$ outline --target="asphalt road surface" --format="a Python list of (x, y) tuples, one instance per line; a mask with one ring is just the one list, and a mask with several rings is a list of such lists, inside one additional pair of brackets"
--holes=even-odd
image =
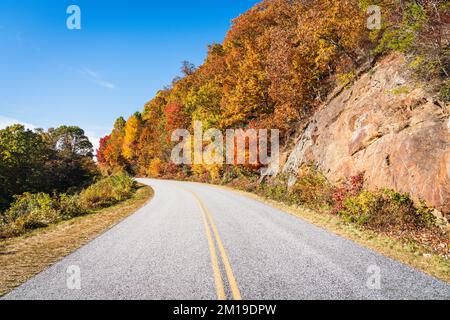
[(351, 242), (295, 217), (237, 193), (212, 186), (190, 183), (141, 179), (140, 181), (153, 187), (156, 196), (143, 208), (88, 244), (46, 270), (4, 297), (9, 299), (234, 299), (450, 299), (450, 285)]

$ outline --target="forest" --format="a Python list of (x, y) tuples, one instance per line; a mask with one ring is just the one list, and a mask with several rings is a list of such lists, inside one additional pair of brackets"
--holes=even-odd
[[(406, 0), (345, 0), (341, 1), (325, 0), (306, 1), (266, 0), (235, 19), (223, 42), (210, 45), (204, 63), (197, 67), (188, 62), (182, 62), (182, 77), (175, 78), (171, 84), (157, 93), (144, 107), (143, 111), (134, 113), (126, 120), (121, 117), (115, 123), (111, 134), (103, 138), (97, 156), (101, 169), (108, 173), (126, 171), (133, 175), (185, 179), (216, 182), (229, 175), (236, 176), (237, 172), (258, 173), (259, 165), (189, 165), (177, 166), (170, 162), (171, 150), (177, 142), (171, 141), (171, 133), (176, 129), (187, 129), (192, 133), (194, 122), (200, 121), (204, 129), (216, 128), (222, 131), (235, 128), (280, 129), (282, 146), (287, 146), (336, 87), (351, 83), (363, 71), (375, 65), (380, 58), (392, 52), (398, 52), (408, 57), (410, 66), (421, 79), (426, 79), (444, 102), (449, 100), (449, 86), (448, 73), (449, 59), (448, 36), (445, 32), (448, 21), (448, 2), (437, 0), (416, 1)], [(381, 10), (381, 27), (371, 30), (368, 26), (369, 6), (377, 5)]]

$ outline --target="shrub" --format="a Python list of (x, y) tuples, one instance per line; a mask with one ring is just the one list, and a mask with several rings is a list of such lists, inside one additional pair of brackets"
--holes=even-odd
[(324, 175), (312, 166), (308, 166), (303, 168), (301, 173), (291, 190), (291, 198), (293, 203), (300, 205), (304, 205), (311, 208), (318, 209), (329, 207), (332, 203), (332, 196), (331, 187)]
[(136, 183), (131, 177), (126, 174), (120, 174), (105, 178), (90, 186), (80, 194), (80, 202), (84, 208), (91, 209), (98, 209), (107, 207), (130, 198), (136, 189)]
[(436, 226), (440, 223), (437, 218), (433, 213), (434, 209), (427, 207), (424, 201), (420, 201), (419, 204), (416, 209), (418, 215), (423, 222), (423, 223), (426, 227), (431, 228)]
[(125, 174), (121, 174), (103, 179), (92, 185), (80, 194), (71, 195), (65, 194), (56, 195), (53, 197), (44, 193), (38, 193), (34, 194), (28, 193), (15, 197), (15, 201), (8, 210), (0, 215), (0, 238), (2, 238), (21, 235), (29, 230), (47, 226), (62, 220), (66, 220), (83, 215), (88, 214), (90, 210), (102, 208), (112, 205), (130, 198), (136, 188), (136, 184), (132, 178)]
[(174, 179), (177, 177), (180, 171), (180, 167), (174, 163), (172, 162), (168, 162), (170, 163), (163, 163), (163, 172), (162, 176), (163, 178)]
[(365, 224), (369, 221), (371, 216), (373, 216), (377, 213), (380, 208), (379, 198), (372, 193), (366, 190), (355, 196), (351, 196), (347, 198), (344, 198), (342, 209), (338, 213), (343, 219), (349, 222), (360, 224)]
[(373, 229), (386, 230), (386, 231), (395, 229), (406, 230), (412, 230), (432, 227), (436, 223), (432, 212), (424, 207), (416, 208), (413, 202), (408, 194), (404, 194), (388, 189), (373, 191), (364, 190), (354, 196), (350, 196), (345, 199), (343, 207), (338, 213), (342, 218), (348, 221), (369, 227)]
[(331, 192), (331, 196), (333, 207), (332, 213), (337, 214), (344, 209), (344, 202), (347, 197), (351, 196), (355, 196), (359, 194), (362, 190), (364, 186), (364, 173), (359, 173), (358, 175), (352, 176), (342, 185), (334, 188)]
[(12, 204), (10, 208), (6, 211), (2, 229), (0, 230), (1, 236), (8, 235), (19, 235), (28, 230), (47, 226), (60, 220), (60, 218), (57, 203), (50, 195), (43, 193), (32, 194), (28, 193), (24, 193), (23, 195), (14, 197), (16, 200)]
[(258, 182), (260, 176), (242, 166), (238, 166), (236, 167), (226, 167), (225, 172), (222, 179), (222, 183), (230, 186), (231, 187), (249, 192), (257, 191), (257, 192), (261, 193), (261, 186)]
[(211, 165), (207, 165), (207, 168), (206, 168), (209, 174), (211, 184), (212, 183), (220, 183), (220, 180), (222, 172), (222, 166), (220, 165), (215, 164)]
[(59, 213), (62, 219), (67, 220), (76, 217), (85, 215), (89, 213), (88, 209), (82, 205), (79, 195), (73, 195), (61, 194), (58, 198), (58, 205)]
[(261, 185), (259, 190), (263, 195), (264, 196), (268, 198), (276, 201), (285, 202), (289, 202), (289, 198), (287, 197), (288, 193), (288, 191), (286, 185), (276, 183), (278, 184), (269, 184)]
[(194, 164), (193, 166), (192, 164), (192, 171), (194, 179), (199, 182), (205, 183), (209, 182), (209, 175), (206, 169), (203, 165)]
[(450, 79), (446, 79), (442, 84), (442, 86), (439, 92), (439, 97), (443, 102), (448, 103), (450, 102)]
[(228, 184), (232, 182), (234, 180), (238, 178), (239, 178), (239, 174), (238, 167), (227, 165), (224, 169), (223, 176), (222, 174), (221, 184)]

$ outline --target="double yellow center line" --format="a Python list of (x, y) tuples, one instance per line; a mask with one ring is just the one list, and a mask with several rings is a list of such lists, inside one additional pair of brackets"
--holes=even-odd
[[(223, 300), (227, 299), (224, 288), (224, 285), (219, 265), (219, 262), (214, 241), (215, 238), (217, 245), (224, 267), (233, 298), (235, 300), (241, 300), (242, 298), (228, 258), (227, 254), (212, 216), (202, 200), (192, 191), (185, 188), (181, 188), (193, 195), (202, 211), (203, 220), (206, 233), (208, 240), (209, 249), (211, 257), (211, 261), (213, 269), (216, 290), (218, 299)], [(213, 233), (211, 234), (211, 228)]]

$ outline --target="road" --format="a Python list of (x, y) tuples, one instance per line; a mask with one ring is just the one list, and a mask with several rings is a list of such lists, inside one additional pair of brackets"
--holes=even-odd
[(229, 299), (450, 299), (450, 285), (374, 252), (286, 213), (235, 192), (216, 187), (193, 183), (141, 179), (140, 181), (153, 187), (156, 195), (145, 207), (80, 249), (36, 276), (3, 298), (10, 299)]

